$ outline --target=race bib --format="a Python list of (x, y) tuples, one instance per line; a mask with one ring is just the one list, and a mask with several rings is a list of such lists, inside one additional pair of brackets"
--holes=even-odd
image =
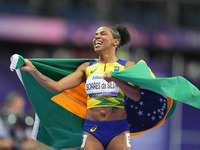
[(127, 147), (131, 147), (130, 137), (130, 133), (126, 133), (127, 145)]
[(119, 91), (119, 87), (113, 82), (107, 82), (107, 81), (103, 79), (103, 74), (96, 74), (91, 76), (87, 79), (85, 87), (86, 91), (87, 94), (91, 97), (108, 96), (117, 96)]
[(85, 134), (83, 134), (82, 142), (81, 147), (82, 148), (86, 147), (85, 146), (86, 141), (87, 137), (87, 135)]

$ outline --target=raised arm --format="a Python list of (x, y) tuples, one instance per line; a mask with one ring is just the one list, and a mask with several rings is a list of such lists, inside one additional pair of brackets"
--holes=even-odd
[[(138, 101), (139, 101), (141, 96), (140, 93), (140, 89), (139, 87), (134, 85), (130, 83), (128, 83), (124, 81), (111, 76), (110, 74), (111, 72), (107, 73), (105, 73), (104, 76), (104, 78), (107, 82), (114, 81), (117, 86), (123, 91), (126, 96), (133, 100)], [(129, 61), (127, 62), (125, 67), (127, 68), (132, 66), (136, 64), (134, 63)]]
[(29, 72), (43, 87), (50, 91), (54, 93), (58, 93), (64, 91), (64, 90), (73, 88), (77, 86), (83, 82), (85, 81), (85, 72), (87, 67), (89, 63), (89, 62), (84, 63), (79, 66), (76, 70), (76, 71), (69, 75), (65, 77), (58, 81), (55, 81), (44, 75), (36, 69), (36, 67), (27, 59), (25, 59), (25, 65), (20, 68), (21, 70)]

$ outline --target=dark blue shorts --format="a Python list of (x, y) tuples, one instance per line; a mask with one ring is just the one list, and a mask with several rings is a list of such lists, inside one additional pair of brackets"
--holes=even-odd
[(84, 131), (92, 135), (98, 139), (103, 145), (105, 148), (111, 140), (112, 138), (121, 133), (128, 130), (129, 132), (129, 125), (127, 120), (125, 118), (124, 120), (110, 121), (97, 121), (85, 120), (83, 131)]

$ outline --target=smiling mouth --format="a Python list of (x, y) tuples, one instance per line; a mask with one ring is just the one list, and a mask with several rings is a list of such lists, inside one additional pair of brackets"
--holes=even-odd
[(95, 47), (101, 46), (103, 43), (102, 41), (95, 41)]

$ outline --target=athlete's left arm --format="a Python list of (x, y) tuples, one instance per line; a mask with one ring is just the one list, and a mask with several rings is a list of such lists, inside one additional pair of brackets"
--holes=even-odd
[[(139, 101), (141, 96), (140, 94), (140, 90), (139, 86), (134, 85), (130, 83), (124, 81), (111, 76), (110, 74), (112, 73), (110, 71), (109, 73), (105, 73), (104, 75), (104, 79), (108, 82), (114, 81), (117, 86), (123, 91), (126, 96), (133, 100), (138, 101)], [(127, 61), (126, 66), (125, 64), (125, 68), (131, 67), (132, 66), (136, 64), (133, 62)]]

